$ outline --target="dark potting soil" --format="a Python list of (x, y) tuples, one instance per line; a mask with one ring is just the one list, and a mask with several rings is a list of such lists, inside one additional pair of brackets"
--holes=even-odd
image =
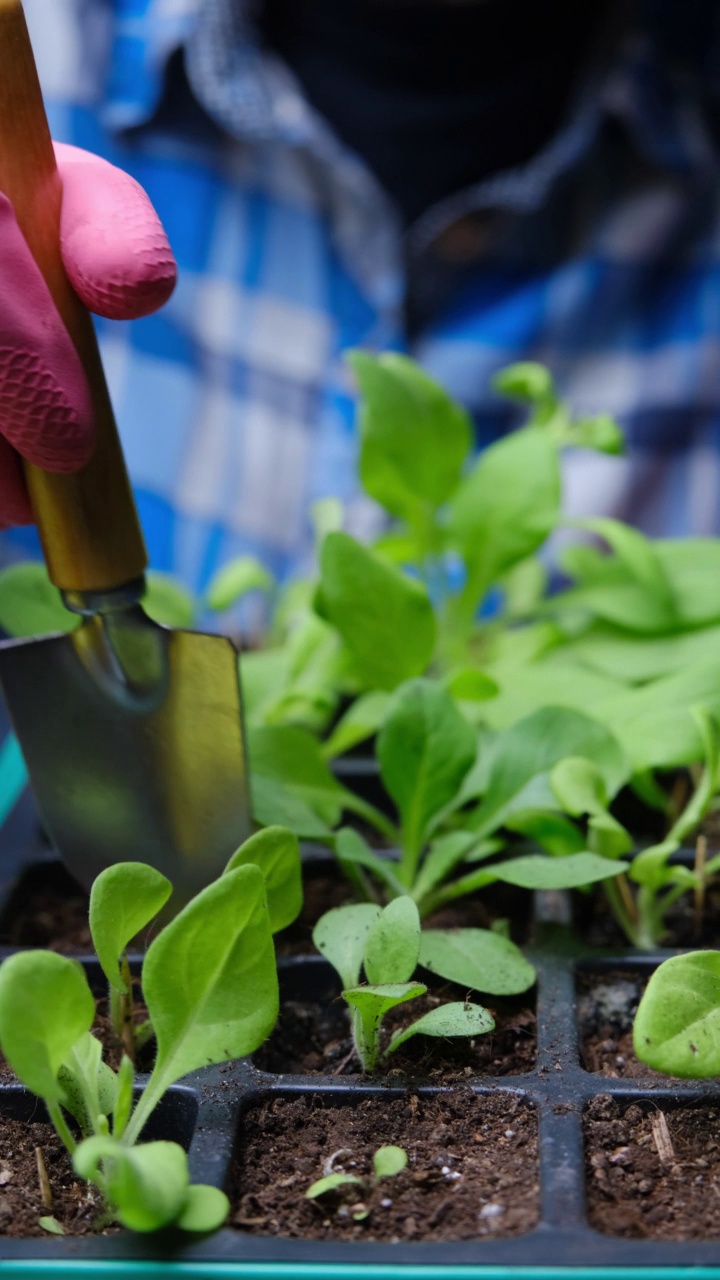
[(584, 1119), (588, 1210), (591, 1226), (607, 1235), (681, 1240), (720, 1240), (719, 1192), (720, 1182), (720, 1110), (706, 1105), (665, 1110), (650, 1102), (622, 1104), (606, 1095), (599, 1095), (590, 1102)]
[(585, 1070), (608, 1077), (635, 1079), (642, 1078), (666, 1081), (671, 1078), (650, 1068), (638, 1059), (633, 1048), (632, 1026), (639, 1002), (646, 985), (646, 979), (637, 973), (622, 970), (597, 973), (580, 973), (577, 983), (580, 1061)]
[[(536, 1057), (536, 1022), (534, 1010), (527, 996), (512, 998), (482, 997), (449, 984), (435, 983), (426, 995), (390, 1011), (385, 1020), (383, 1030), (386, 1043), (394, 1031), (415, 1021), (429, 1010), (449, 1001), (469, 998), (489, 1009), (497, 1023), (494, 1031), (471, 1039), (463, 1037), (437, 1038), (418, 1035), (390, 1056), (380, 1069), (384, 1076), (400, 1075), (431, 1080), (441, 1076), (443, 1083), (455, 1082), (474, 1075), (521, 1074), (532, 1070)], [(348, 1010), (341, 997), (330, 1003), (289, 1001), (282, 1004), (278, 1023), (268, 1040), (253, 1056), (254, 1066), (271, 1073), (344, 1075), (359, 1073), (361, 1068), (353, 1049)]]
[[(46, 1122), (26, 1122), (3, 1118), (0, 1122), (0, 1236), (26, 1237), (31, 1236), (47, 1237), (48, 1233), (38, 1224), (41, 1217), (52, 1216), (59, 1222), (67, 1234), (85, 1234), (95, 1231), (101, 1208), (93, 1189), (75, 1176), (67, 1153), (51, 1125)], [(50, 1185), (51, 1203), (44, 1203), (40, 1185), (36, 1149), (40, 1149)]]
[[(287, 1099), (276, 1097), (245, 1113), (233, 1172), (231, 1226), (260, 1234), (338, 1240), (448, 1240), (521, 1235), (532, 1229), (538, 1220), (539, 1200), (536, 1115), (525, 1101), (513, 1095), (500, 1093), (481, 1097), (466, 1089), (426, 1099), (413, 1094), (397, 1098), (368, 1098), (350, 1106), (316, 1095)], [(402, 1147), (409, 1157), (406, 1169), (394, 1177), (372, 1182), (372, 1156), (379, 1146), (390, 1144)], [(368, 1181), (341, 1188), (314, 1201), (305, 1198), (306, 1189), (327, 1171), (354, 1173)], [(368, 1212), (360, 1221), (352, 1214)]]

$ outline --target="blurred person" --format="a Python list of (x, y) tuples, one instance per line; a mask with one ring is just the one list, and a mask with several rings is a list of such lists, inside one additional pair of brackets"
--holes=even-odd
[[(138, 321), (166, 300), (173, 278), (169, 255), (141, 194), (106, 167), (66, 148), (58, 150), (66, 192), (63, 222), (65, 265), (85, 299), (99, 311), (110, 261), (132, 281), (112, 320), (99, 322), (102, 351), (154, 569), (177, 572), (197, 592), (217, 566), (239, 553), (258, 554), (281, 579), (307, 563), (312, 543), (309, 510), (314, 499), (333, 493), (346, 503), (349, 528), (368, 532), (377, 516), (357, 489), (354, 391), (342, 353), (353, 346), (407, 351), (472, 411), (479, 447), (515, 426), (519, 411), (491, 392), (491, 374), (519, 358), (544, 361), (576, 412), (616, 414), (631, 445), (625, 459), (578, 455), (566, 460), (568, 511), (626, 517), (653, 534), (717, 533), (720, 529), (720, 183), (720, 9), (706, 0), (226, 0), (24, 0), (54, 136), (120, 166), (149, 192), (180, 266), (177, 286), (165, 307)], [(79, 381), (76, 431), (61, 431), (44, 451), (45, 465), (68, 468), (81, 462), (90, 446)], [(26, 404), (8, 437), (32, 458), (39, 448)], [(124, 229), (136, 216), (155, 239), (157, 256), (139, 257)], [(38, 549), (33, 530), (16, 526), (2, 536), (7, 557)], [(0, 514), (5, 525), (30, 517), (16, 488)], [(13, 332), (8, 278), (0, 292), (0, 333)], [(12, 474), (6, 446), (0, 464)]]

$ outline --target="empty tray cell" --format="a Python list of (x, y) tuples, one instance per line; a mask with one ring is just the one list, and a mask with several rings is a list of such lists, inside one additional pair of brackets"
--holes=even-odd
[[(540, 1213), (536, 1112), (522, 1094), (507, 1092), (480, 1093), (464, 1088), (440, 1094), (359, 1090), (326, 1094), (303, 1092), (267, 1095), (242, 1115), (232, 1176), (230, 1226), (257, 1234), (323, 1240), (374, 1241), (466, 1240), (519, 1236), (533, 1229)], [(372, 1158), (379, 1147), (400, 1146), (407, 1155), (407, 1167), (392, 1177), (375, 1178)], [(304, 1193), (318, 1179), (332, 1173), (345, 1173), (357, 1179), (312, 1200)]]
[(585, 1160), (588, 1215), (591, 1226), (605, 1234), (619, 1237), (691, 1241), (720, 1241), (720, 1214), (718, 1210), (720, 1182), (720, 1093), (713, 1099), (683, 1101), (660, 1092), (630, 1099), (598, 1095), (588, 1105), (584, 1117)]

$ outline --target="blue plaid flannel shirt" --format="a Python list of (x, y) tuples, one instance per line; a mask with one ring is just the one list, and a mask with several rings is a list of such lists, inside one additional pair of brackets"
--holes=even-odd
[[(198, 592), (218, 565), (239, 553), (256, 553), (281, 578), (306, 565), (313, 545), (308, 511), (315, 498), (334, 493), (346, 503), (350, 529), (370, 532), (379, 515), (356, 488), (353, 391), (342, 352), (356, 345), (407, 350), (473, 411), (480, 445), (513, 428), (518, 412), (491, 393), (493, 371), (518, 358), (545, 361), (577, 411), (616, 413), (631, 442), (626, 459), (577, 454), (565, 461), (568, 514), (606, 513), (628, 517), (653, 534), (717, 533), (720, 525), (720, 187), (718, 177), (719, 7), (704, 0), (643, 0), (641, 23), (588, 78), (559, 132), (527, 166), (497, 175), (429, 210), (406, 232), (378, 183), (304, 100), (288, 68), (256, 45), (248, 0), (25, 0), (54, 135), (102, 154), (129, 171), (146, 187), (166, 226), (181, 269), (177, 292), (160, 314), (136, 323), (99, 323), (104, 359), (154, 568), (178, 573)], [(163, 110), (165, 71), (171, 54), (182, 47), (192, 96)], [(6, 557), (37, 547), (32, 530), (4, 535)], [(404, 327), (406, 293), (421, 319), (410, 339)]]

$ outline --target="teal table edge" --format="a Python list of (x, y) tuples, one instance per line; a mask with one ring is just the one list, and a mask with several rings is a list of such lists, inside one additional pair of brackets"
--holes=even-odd
[(720, 1280), (720, 1268), (656, 1267), (606, 1267), (602, 1268), (482, 1266), (349, 1265), (187, 1262), (73, 1260), (54, 1263), (50, 1261), (0, 1261), (1, 1280), (79, 1280), (96, 1276), (106, 1280), (245, 1280), (689, 1280)]

